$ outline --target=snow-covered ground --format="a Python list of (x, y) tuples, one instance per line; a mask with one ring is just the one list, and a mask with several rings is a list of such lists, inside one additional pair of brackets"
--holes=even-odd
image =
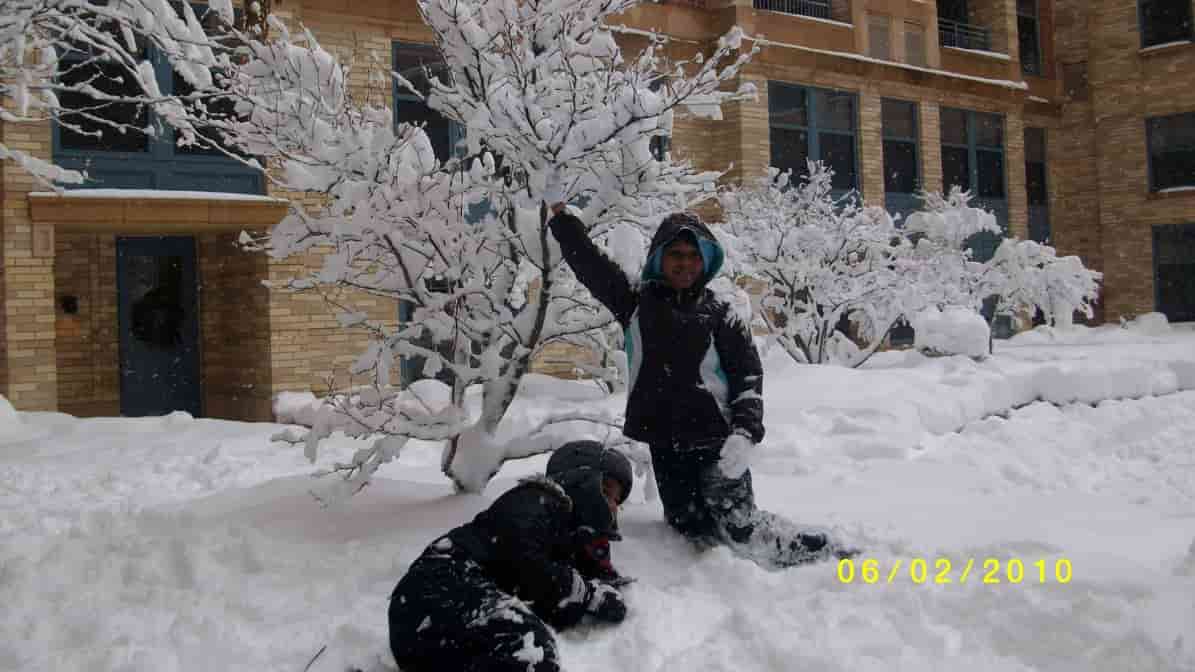
[[(1004, 670), (1195, 670), (1195, 332), (1160, 328), (1041, 330), (998, 344), (997, 356), (979, 364), (962, 357), (927, 359), (912, 353), (881, 353), (862, 371), (792, 365), (777, 353), (767, 356), (767, 436), (754, 465), (759, 504), (803, 522), (829, 524), (879, 561), (876, 585), (840, 582), (833, 563), (769, 573), (720, 549), (698, 553), (667, 529), (641, 478), (622, 516), (626, 540), (615, 548), (616, 565), (640, 580), (627, 590), (631, 616), (619, 627), (592, 627), (561, 634), (562, 652), (568, 670), (847, 670)], [(543, 457), (508, 465), (482, 496), (456, 496), (439, 472), (436, 446), (413, 445), (361, 494), (333, 509), (321, 509), (308, 491), (322, 487), (298, 446), (269, 441), (280, 426), (194, 419), (182, 414), (150, 419), (77, 419), (57, 413), (15, 413), (0, 400), (0, 670), (301, 670), (326, 645), (311, 670), (391, 670), (385, 615), (389, 591), (431, 537), (469, 518), (519, 476), (542, 467)], [(591, 384), (533, 377), (513, 410), (512, 424), (521, 426), (569, 405), (621, 407), (622, 397), (605, 397)], [(321, 453), (321, 462), (346, 458), (355, 445), (342, 438)], [(907, 569), (916, 558), (927, 559), (929, 580), (917, 585)], [(1000, 560), (1000, 584), (983, 583), (988, 558)], [(950, 584), (934, 582), (939, 558), (951, 560)], [(1019, 585), (1006, 578), (1013, 558), (1026, 567)], [(1063, 560), (1072, 568), (1069, 583), (1056, 579)], [(969, 559), (976, 561), (966, 583), (959, 580)]]

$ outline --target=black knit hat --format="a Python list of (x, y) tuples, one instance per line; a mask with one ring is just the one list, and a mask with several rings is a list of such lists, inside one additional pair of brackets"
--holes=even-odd
[(634, 480), (632, 464), (625, 455), (596, 441), (588, 440), (580, 440), (566, 443), (552, 453), (546, 468), (546, 475), (553, 478), (571, 470), (581, 468), (597, 469), (603, 476), (615, 479), (622, 487), (622, 496), (619, 503), (624, 502), (631, 492)]

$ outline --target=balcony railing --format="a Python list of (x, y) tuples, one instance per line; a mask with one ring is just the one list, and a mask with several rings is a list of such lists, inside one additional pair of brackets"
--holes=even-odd
[(939, 18), (940, 43), (944, 47), (952, 47), (987, 51), (991, 51), (991, 33), (989, 28), (947, 20)]
[(831, 7), (830, 0), (753, 0), (753, 5), (755, 9), (772, 11), (824, 19), (831, 19)]

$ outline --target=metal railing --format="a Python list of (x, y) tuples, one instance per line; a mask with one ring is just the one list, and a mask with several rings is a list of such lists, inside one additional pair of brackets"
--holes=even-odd
[(753, 0), (753, 8), (761, 10), (765, 10), (824, 19), (831, 19), (831, 5), (830, 0)]
[(943, 19), (939, 19), (940, 44), (944, 47), (953, 47), (976, 50), (991, 51), (991, 31), (987, 28)]

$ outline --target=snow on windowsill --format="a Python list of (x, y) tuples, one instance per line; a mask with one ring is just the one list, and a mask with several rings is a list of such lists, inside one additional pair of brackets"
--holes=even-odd
[(1193, 45), (1195, 41), (1189, 40), (1179, 40), (1146, 47), (1140, 49), (1139, 54), (1145, 55), (1163, 51), (1167, 51)]
[(1049, 99), (1038, 96), (1029, 95), (1027, 99), (1031, 102), (1040, 103), (1048, 103), (1052, 102)]
[(238, 193), (191, 191), (156, 190), (148, 189), (71, 189), (61, 193), (42, 191), (29, 193), (30, 197), (58, 197), (105, 199), (167, 199), (190, 200), (236, 201), (272, 203), (287, 203), (287, 200), (268, 196)]
[(990, 58), (998, 60), (1011, 61), (1011, 57), (1007, 54), (986, 50), (972, 49), (946, 46), (941, 49), (956, 51)]
[(1170, 195), (1189, 194), (1195, 194), (1195, 185), (1189, 185), (1164, 189), (1154, 192), (1150, 195), (1157, 197), (1162, 197)]
[(839, 57), (854, 60), (886, 65), (899, 68), (952, 78), (977, 82), (1017, 90), (1028, 90), (1028, 84), (1023, 81), (999, 80), (963, 74), (944, 70), (922, 67), (847, 52), (819, 49), (793, 44), (773, 41), (762, 37), (744, 36), (744, 39), (755, 40), (759, 45), (774, 46)]

